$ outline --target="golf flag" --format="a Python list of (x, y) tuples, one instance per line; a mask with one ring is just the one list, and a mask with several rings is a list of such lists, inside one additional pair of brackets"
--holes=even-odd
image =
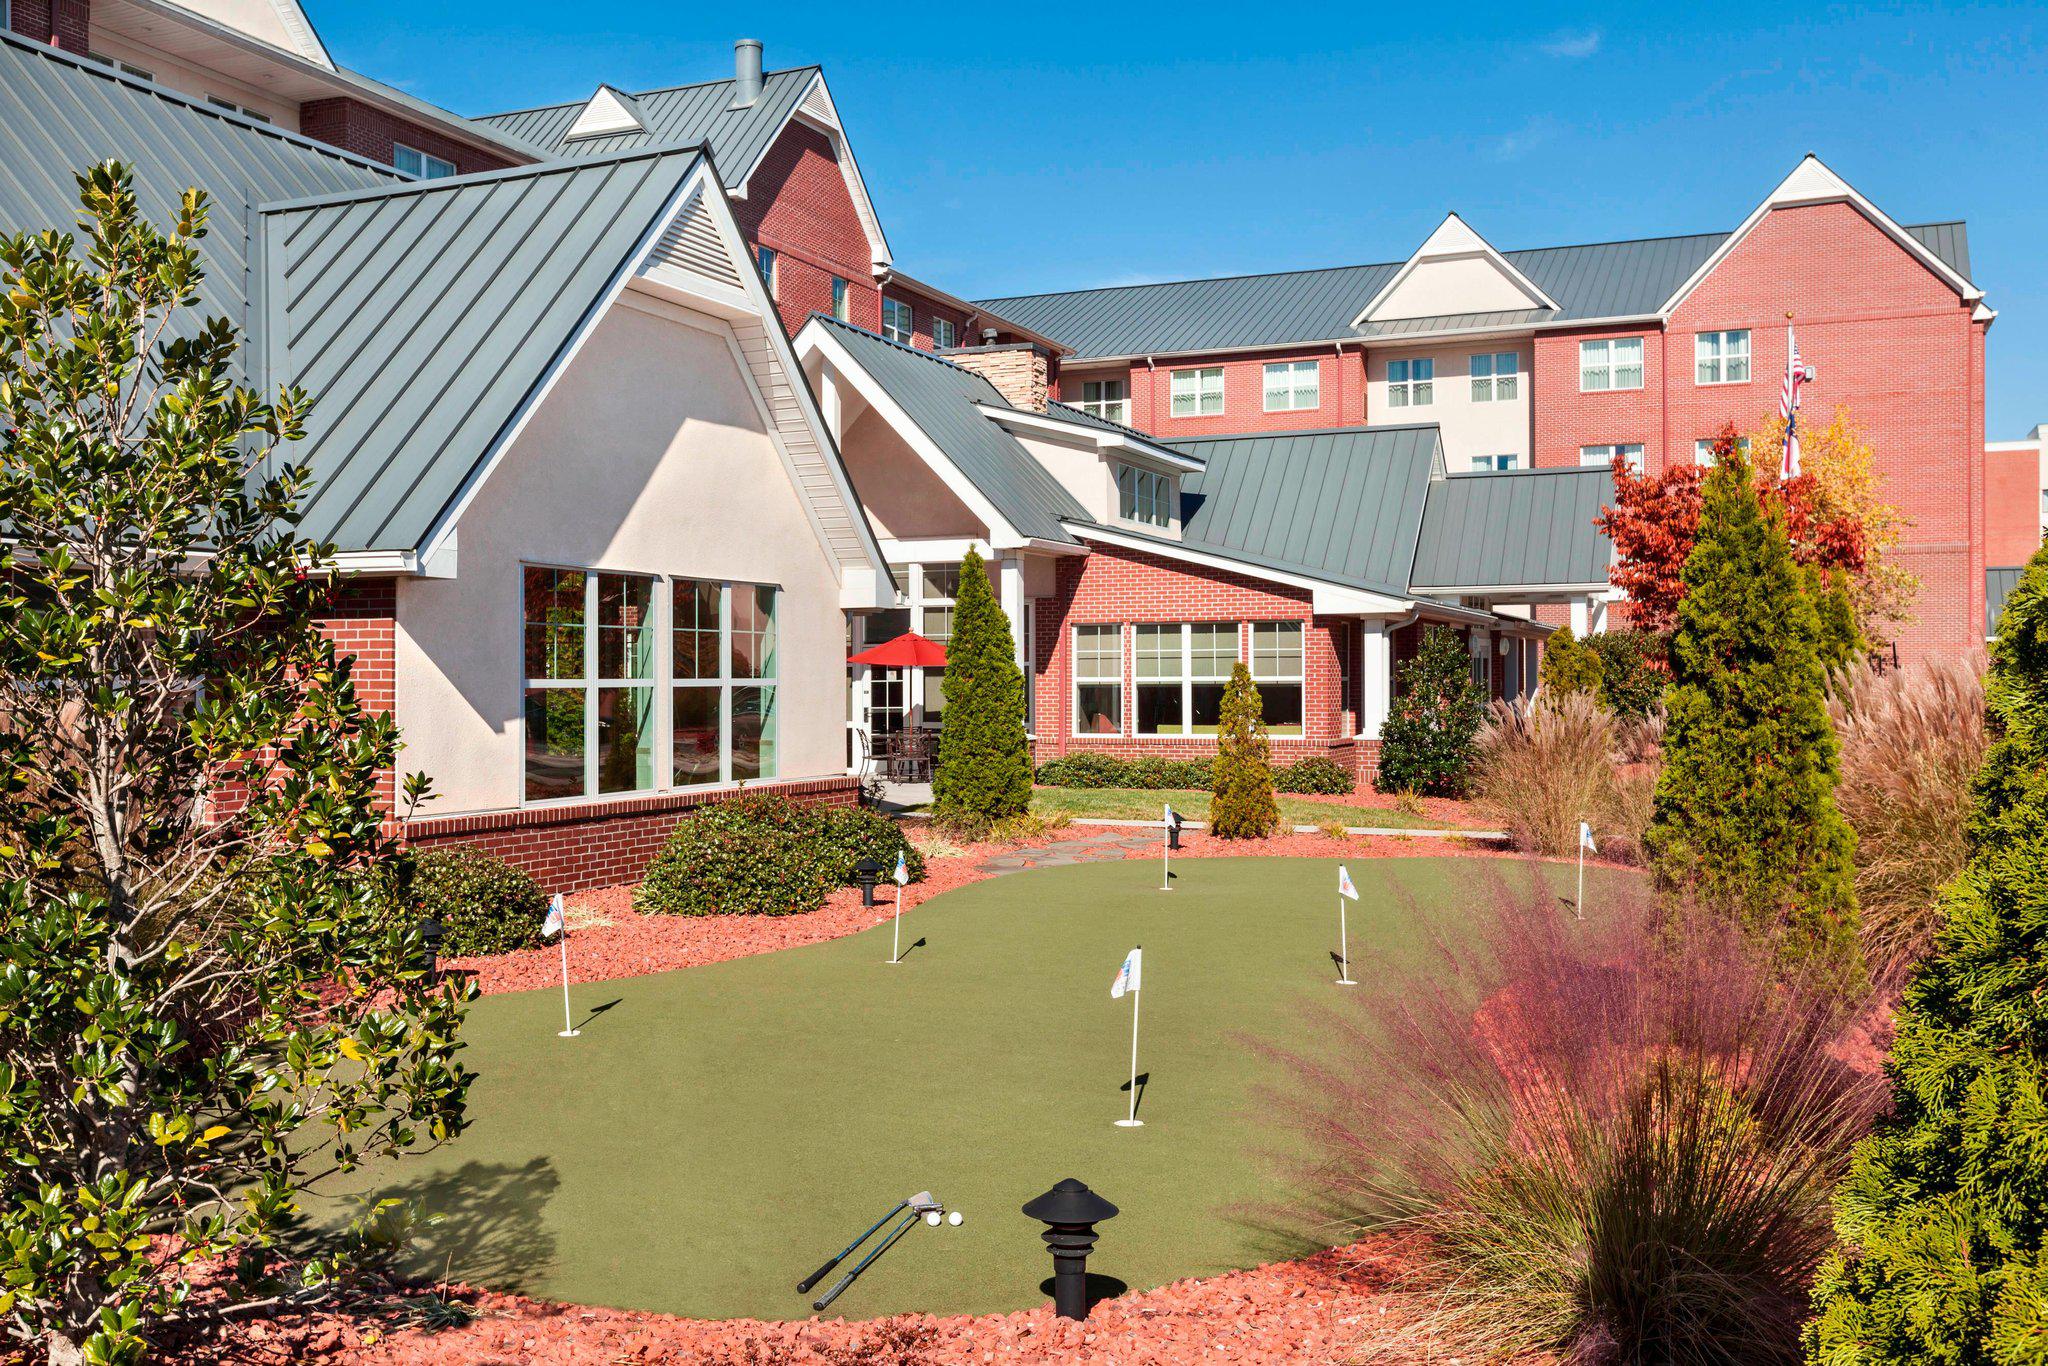
[(1579, 827), (1579, 843), (1581, 850), (1598, 854), (1598, 852), (1589, 822), (1581, 821)]
[(1111, 999), (1119, 999), (1128, 992), (1136, 992), (1140, 989), (1141, 965), (1141, 948), (1134, 948), (1123, 962), (1111, 988)]
[(907, 851), (899, 850), (898, 858), (892, 878), (899, 887), (907, 885), (910, 878), (907, 867)]
[(565, 901), (562, 894), (556, 892), (550, 901), (541, 932), (543, 939), (551, 938), (565, 931)]
[(1163, 823), (1169, 826), (1175, 824), (1178, 819), (1172, 809), (1169, 803), (1163, 806)]
[(1359, 895), (1349, 874), (1347, 866), (1339, 865), (1338, 892), (1340, 896), (1351, 901), (1359, 900)]

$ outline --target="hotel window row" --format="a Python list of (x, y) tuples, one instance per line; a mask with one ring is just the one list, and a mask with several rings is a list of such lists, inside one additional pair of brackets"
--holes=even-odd
[[(1642, 389), (1644, 383), (1643, 342), (1642, 337), (1584, 340), (1579, 343), (1581, 392)], [(1701, 386), (1744, 383), (1751, 379), (1751, 334), (1747, 329), (1701, 332), (1694, 335), (1695, 383)]]
[(1252, 622), (1248, 657), (1241, 654), (1238, 622), (1138, 624), (1130, 630), (1131, 714), (1128, 732), (1125, 723), (1125, 631), (1121, 624), (1084, 625), (1073, 628), (1075, 736), (1206, 736), (1216, 734), (1221, 724), (1222, 697), (1235, 664), (1244, 659), (1260, 692), (1263, 718), (1273, 736), (1302, 735), (1305, 679), (1303, 625), (1299, 622)]
[(537, 802), (728, 783), (776, 776), (776, 589), (770, 586), (529, 565), (523, 572), (524, 799)]
[[(1263, 412), (1314, 411), (1322, 407), (1319, 360), (1267, 363), (1262, 368)], [(1213, 366), (1169, 371), (1169, 413), (1174, 418), (1217, 416), (1225, 412), (1225, 368)], [(1116, 414), (1100, 411), (1097, 405), (1105, 401), (1098, 395), (1113, 387), (1120, 401), (1125, 390), (1122, 381), (1084, 381), (1082, 408), (1113, 420), (1128, 421), (1127, 408)]]

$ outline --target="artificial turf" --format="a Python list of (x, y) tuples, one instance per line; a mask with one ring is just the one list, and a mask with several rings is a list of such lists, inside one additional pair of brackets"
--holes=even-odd
[[(356, 1180), (353, 1192), (420, 1198), (429, 1216), (408, 1257), (412, 1271), (567, 1301), (713, 1317), (800, 1318), (811, 1311), (793, 1285), (901, 1197), (925, 1187), (967, 1216), (963, 1227), (917, 1227), (829, 1311), (855, 1318), (902, 1311), (987, 1312), (1040, 1304), (1051, 1258), (1019, 1206), (1064, 1176), (1080, 1177), (1124, 1211), (1105, 1225), (1090, 1271), (1140, 1289), (1293, 1253), (1246, 1215), (1288, 1193), (1268, 1153), (1288, 1143), (1258, 1094), (1275, 1071), (1248, 1041), (1302, 1042), (1313, 1029), (1312, 1008), (1349, 997), (1333, 985), (1335, 859), (1182, 860), (1172, 894), (1160, 893), (1156, 861), (1115, 862), (1011, 875), (956, 890), (904, 914), (905, 962), (888, 966), (889, 925), (843, 940), (653, 976), (571, 987), (581, 1038), (563, 1040), (560, 990), (493, 996), (475, 1005), (465, 1031), (475, 1083), (469, 1132), (440, 1150)], [(1361, 900), (1350, 912), (1354, 976), (1430, 973), (1439, 932), (1462, 933), (1491, 900), (1487, 879), (1529, 877), (1519, 864), (1421, 857), (1354, 864)], [(1113, 1127), (1126, 1109), (1132, 999), (1110, 1000), (1110, 980), (1133, 944), (1145, 946), (1139, 1129)], [(1569, 892), (1569, 866), (1542, 873)], [(1589, 901), (1607, 879), (1589, 875)]]

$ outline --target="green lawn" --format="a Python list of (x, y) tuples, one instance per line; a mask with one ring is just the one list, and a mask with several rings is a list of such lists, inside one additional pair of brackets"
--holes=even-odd
[[(356, 1190), (418, 1197), (439, 1216), (417, 1243), (413, 1270), (568, 1301), (719, 1317), (799, 1318), (810, 1311), (793, 1284), (900, 1197), (926, 1186), (966, 1215), (965, 1227), (916, 1228), (834, 1307), (833, 1313), (998, 1311), (1039, 1304), (1051, 1260), (1019, 1205), (1064, 1176), (1079, 1176), (1125, 1210), (1105, 1228), (1091, 1270), (1143, 1288), (1289, 1253), (1235, 1212), (1285, 1194), (1263, 1153), (1284, 1139), (1261, 1115), (1257, 1087), (1272, 1074), (1246, 1041), (1302, 1039), (1314, 1026), (1309, 1006), (1351, 1000), (1332, 984), (1334, 860), (1217, 859), (1182, 862), (1173, 894), (1157, 891), (1151, 861), (1100, 864), (1008, 876), (942, 895), (906, 914), (904, 942), (925, 941), (889, 967), (889, 926), (838, 941), (656, 976), (573, 987), (582, 1038), (563, 1041), (559, 990), (489, 997), (475, 1006), (466, 1033), (476, 1082), (470, 1133), (437, 1152), (356, 1180)], [(1485, 878), (1527, 875), (1490, 861), (1371, 860), (1352, 866), (1363, 899), (1350, 916), (1356, 975), (1429, 973), (1432, 920), (1452, 928), (1486, 901)], [(1144, 944), (1141, 1129), (1113, 1127), (1125, 1111), (1131, 1000), (1111, 1001), (1108, 987), (1127, 949)], [(1568, 894), (1570, 867), (1546, 870)]]
[[(1184, 818), (1207, 822), (1211, 795), (1208, 791), (1107, 788), (1040, 787), (1034, 790), (1032, 810), (1036, 815), (1158, 821), (1163, 803), (1170, 803)], [(1396, 809), (1340, 803), (1279, 794), (1277, 798), (1282, 819), (1289, 824), (1317, 826), (1336, 820), (1352, 826), (1434, 829), (1453, 828), (1460, 824), (1437, 817), (1409, 814)]]

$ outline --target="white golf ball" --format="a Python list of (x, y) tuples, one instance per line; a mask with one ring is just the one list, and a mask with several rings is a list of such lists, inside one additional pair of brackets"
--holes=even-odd
[(959, 1211), (953, 1211), (947, 1216), (947, 1220), (950, 1225), (957, 1227), (963, 1223), (964, 1217)]
[(935, 1210), (933, 1211), (927, 1211), (924, 1216), (925, 1222), (930, 1226), (938, 1226), (941, 1221), (941, 1216), (939, 1212)]

